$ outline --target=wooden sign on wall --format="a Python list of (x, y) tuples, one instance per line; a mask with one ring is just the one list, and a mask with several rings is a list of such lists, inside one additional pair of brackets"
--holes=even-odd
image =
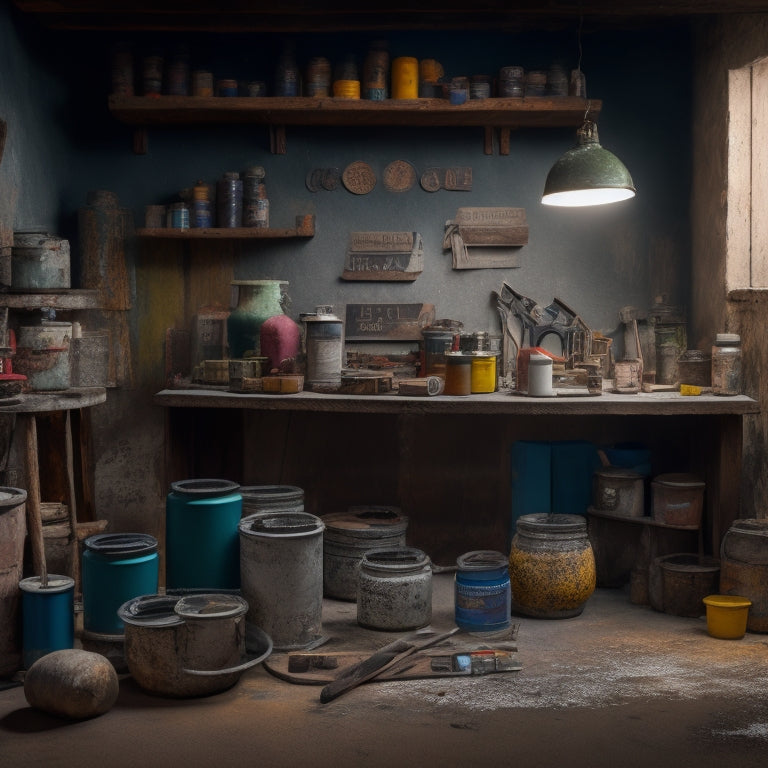
[(416, 341), (422, 338), (421, 330), (435, 322), (435, 308), (433, 304), (419, 303), (368, 303), (364, 304), (346, 304), (345, 337), (347, 341), (393, 340)]
[(423, 244), (421, 235), (416, 232), (376, 231), (350, 232), (348, 248), (342, 279), (362, 281), (414, 281), (423, 271)]

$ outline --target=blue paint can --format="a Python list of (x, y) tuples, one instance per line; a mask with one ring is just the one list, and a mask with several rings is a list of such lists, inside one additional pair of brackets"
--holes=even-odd
[(455, 578), (455, 622), (460, 628), (470, 631), (497, 631), (508, 627), (511, 622), (511, 592), (508, 559), (501, 553), (496, 551), (480, 550), (466, 553), (457, 559), (457, 572)]
[(19, 582), (19, 587), (22, 592), (22, 620), (23, 666), (28, 670), (34, 662), (51, 652), (74, 647), (74, 580), (67, 576), (48, 574), (45, 587), (40, 577), (30, 577)]
[(168, 589), (240, 589), (240, 558), (239, 525), (242, 514), (242, 497), (239, 484), (228, 480), (209, 479), (175, 481), (166, 499), (166, 585)]
[(85, 539), (84, 546), (82, 574), (84, 629), (89, 632), (107, 635), (123, 635), (124, 625), (117, 612), (121, 605), (134, 597), (157, 593), (159, 572), (158, 541), (148, 534), (134, 533), (117, 533), (113, 534), (98, 534)]

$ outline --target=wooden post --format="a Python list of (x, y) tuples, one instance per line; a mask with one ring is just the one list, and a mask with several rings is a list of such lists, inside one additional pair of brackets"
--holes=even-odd
[(31, 544), (34, 574), (40, 577), (42, 587), (46, 587), (48, 579), (42, 525), (38, 459), (36, 418), (34, 414), (19, 414), (19, 418), (24, 421), (25, 431), (24, 443), (27, 490), (26, 511), (28, 532)]

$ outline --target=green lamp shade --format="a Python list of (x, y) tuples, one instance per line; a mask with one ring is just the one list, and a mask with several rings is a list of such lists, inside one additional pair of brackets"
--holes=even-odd
[(615, 155), (600, 146), (596, 126), (592, 121), (586, 121), (577, 134), (578, 144), (568, 151), (554, 164), (547, 177), (542, 202), (546, 205), (572, 207), (600, 205), (628, 199), (634, 196), (636, 191), (630, 174), (625, 166)]

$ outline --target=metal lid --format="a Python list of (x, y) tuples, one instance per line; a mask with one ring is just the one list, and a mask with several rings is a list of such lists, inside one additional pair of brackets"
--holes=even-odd
[(26, 490), (18, 488), (0, 486), (0, 513), (14, 509), (25, 502), (27, 498), (27, 494)]
[(428, 568), (431, 564), (430, 558), (420, 549), (408, 547), (392, 547), (388, 548), (377, 548), (364, 553), (359, 567), (386, 573), (398, 573), (418, 571)]
[(580, 515), (570, 514), (533, 513), (519, 517), (517, 521), (517, 529), (533, 533), (553, 533), (557, 534), (578, 533), (586, 531), (586, 519)]
[(139, 533), (95, 534), (87, 538), (84, 543), (86, 548), (112, 559), (120, 559), (130, 555), (146, 555), (158, 550), (158, 541), (152, 535)]
[(457, 559), (457, 565), (460, 571), (487, 571), (494, 570), (508, 566), (508, 558), (500, 552), (489, 550), (478, 550), (476, 551), (471, 551), (461, 555)]
[(176, 596), (166, 595), (147, 595), (133, 598), (121, 605), (117, 612), (120, 619), (126, 624), (144, 627), (165, 627), (183, 624), (182, 618), (175, 613), (174, 609), (180, 598)]
[(47, 584), (43, 586), (41, 577), (38, 576), (26, 578), (19, 582), (19, 588), (23, 591), (30, 593), (48, 594), (61, 593), (74, 588), (74, 579), (64, 575), (47, 574)]
[(241, 486), (237, 483), (232, 481), (219, 479), (190, 479), (180, 481), (172, 482), (171, 487), (172, 491), (192, 497), (197, 498), (206, 498), (226, 495), (238, 491)]
[(668, 473), (659, 475), (653, 479), (652, 483), (666, 486), (684, 488), (703, 488), (706, 484), (695, 475), (686, 473)]
[(374, 505), (361, 507), (350, 507), (347, 512), (332, 513), (321, 517), (327, 529), (331, 531), (336, 530), (349, 532), (361, 537), (400, 533), (407, 529), (408, 517), (401, 515), (399, 507), (382, 505)]
[(732, 344), (736, 344), (736, 345), (740, 343), (740, 335), (733, 333), (717, 333), (715, 340), (715, 345), (720, 346), (727, 346)]
[(267, 502), (293, 500), (303, 500), (304, 496), (304, 491), (301, 487), (286, 485), (264, 485), (260, 486), (242, 486), (240, 490), (243, 499), (259, 500)]
[(216, 619), (233, 618), (245, 614), (248, 609), (248, 603), (242, 597), (230, 594), (214, 593), (207, 593), (187, 596), (180, 598), (175, 606), (174, 611), (177, 615), (183, 618)]
[(260, 512), (240, 519), (239, 530), (242, 534), (266, 537), (295, 537), (322, 532), (325, 527), (321, 519), (311, 514), (302, 512)]
[(529, 365), (553, 365), (553, 360), (549, 356), (538, 353), (534, 353), (529, 356), (528, 361)]

